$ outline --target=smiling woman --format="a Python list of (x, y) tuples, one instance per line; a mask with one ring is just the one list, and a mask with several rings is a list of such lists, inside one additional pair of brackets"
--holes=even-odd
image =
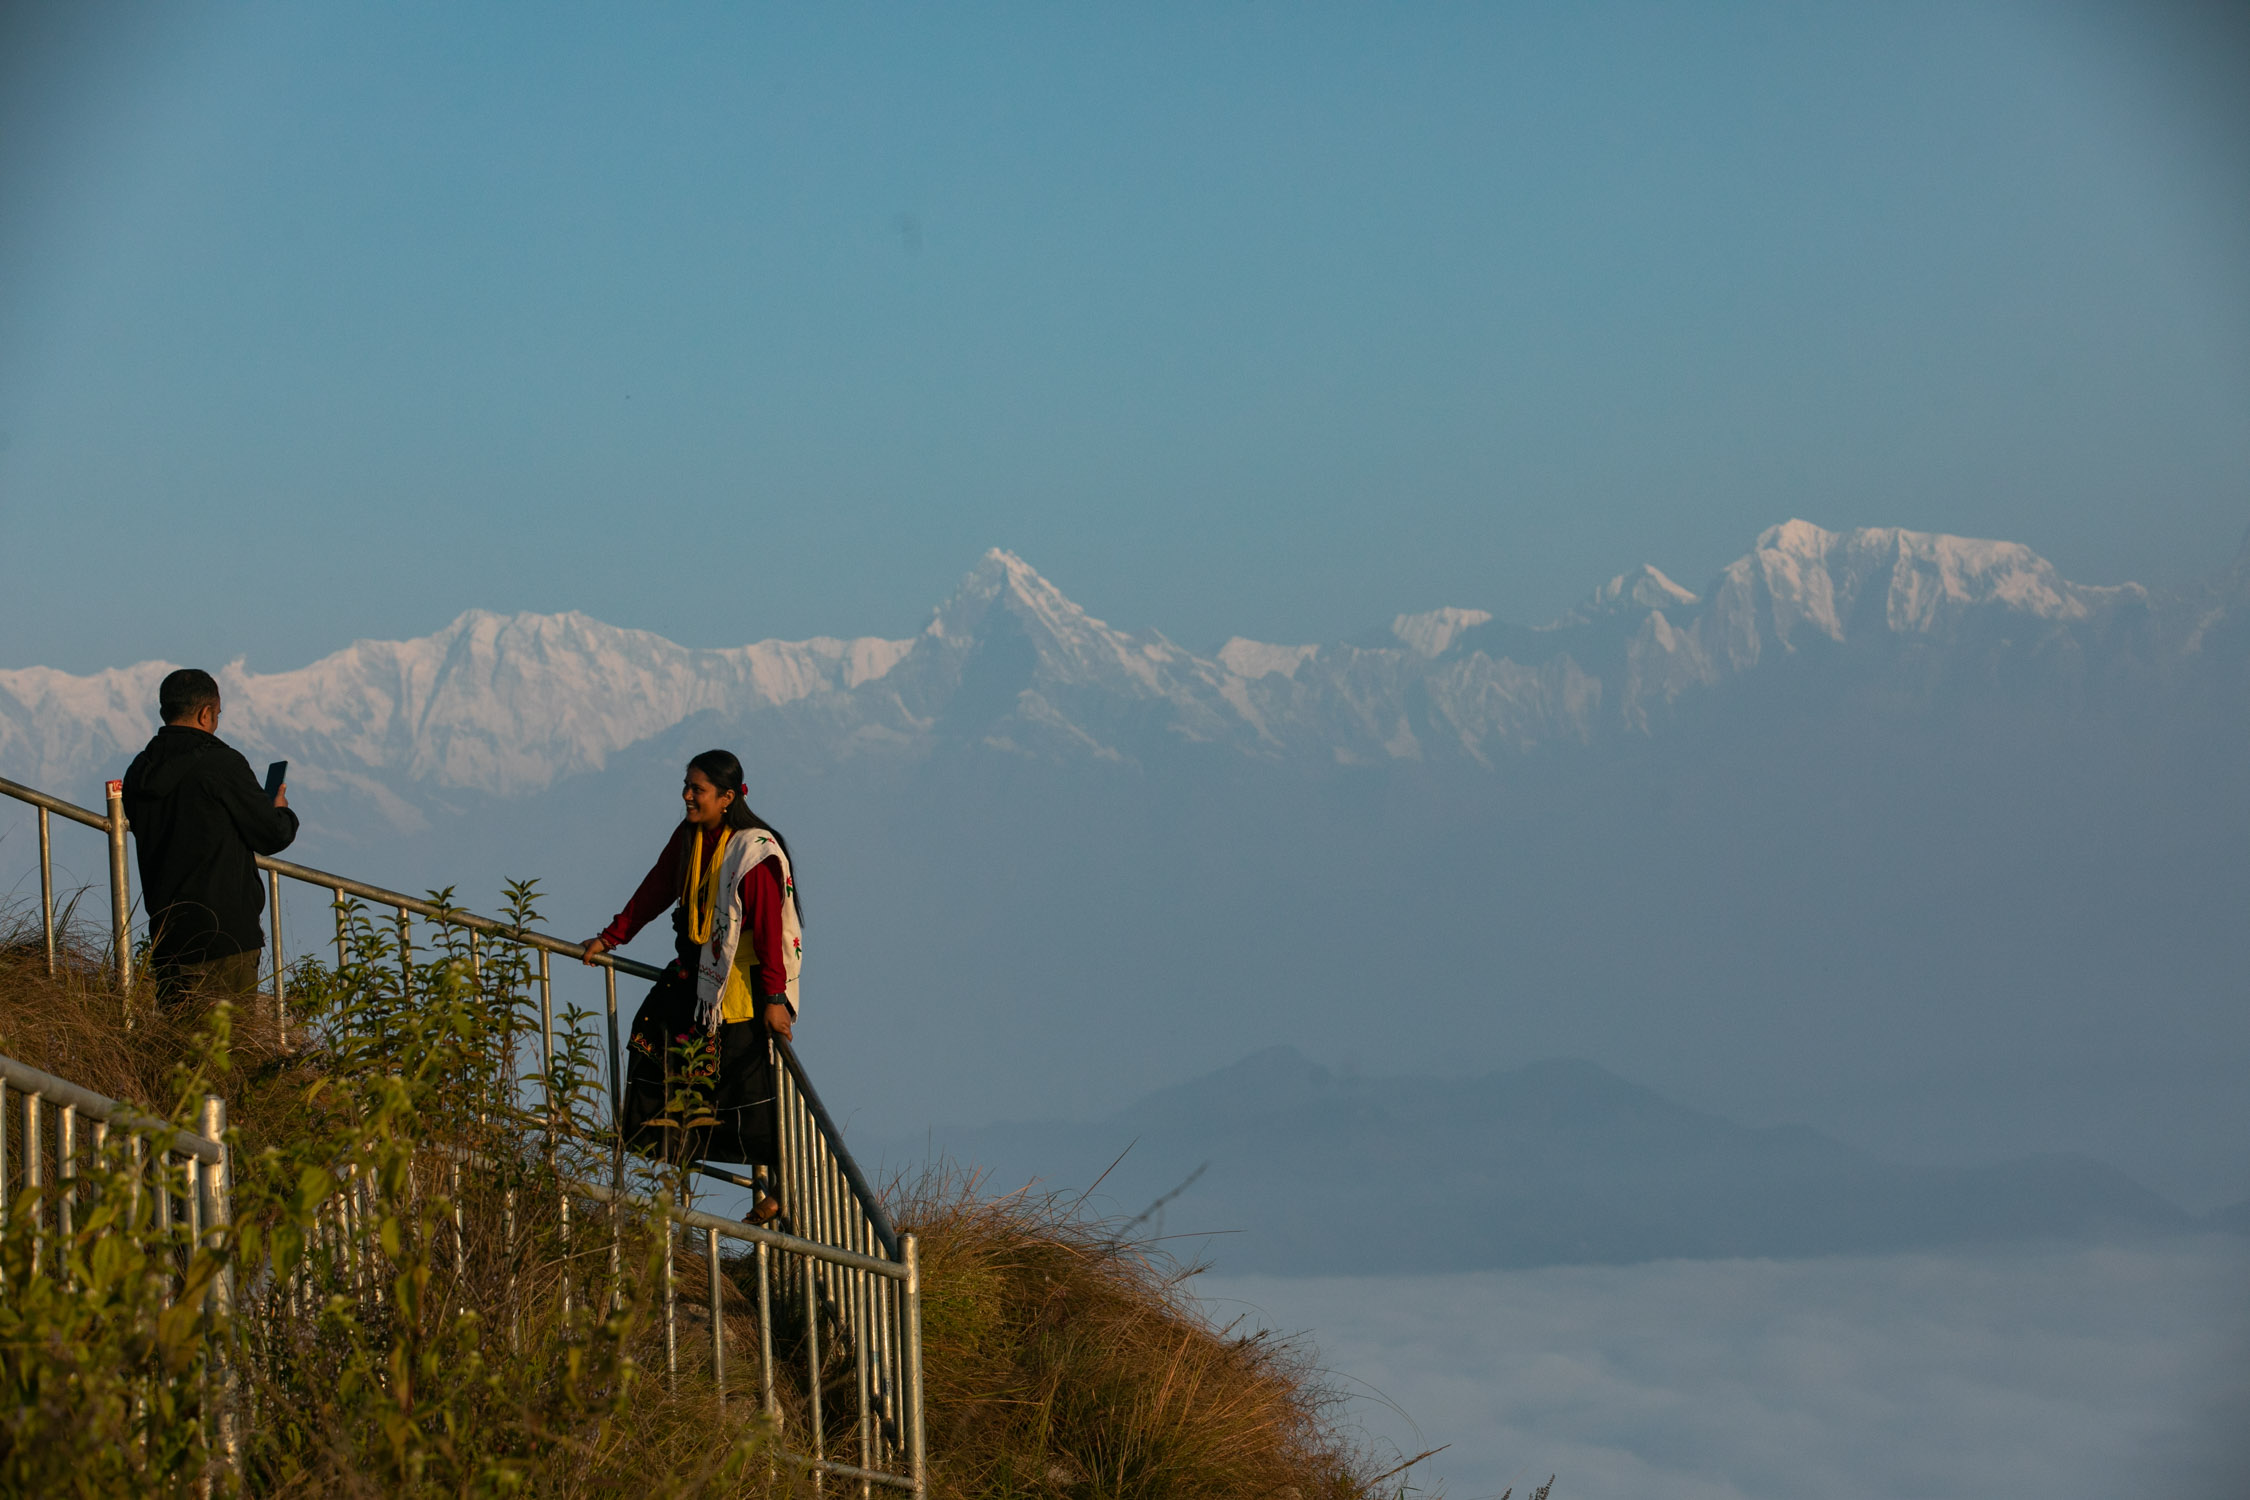
[(670, 1162), (708, 1160), (760, 1165), (768, 1172), (750, 1218), (763, 1223), (781, 1212), (772, 1037), (790, 1040), (798, 1010), (801, 932), (790, 854), (779, 833), (750, 810), (740, 761), (729, 751), (711, 749), (691, 759), (681, 783), (685, 815), (626, 907), (584, 948), (587, 961), (629, 940), (669, 905), (677, 953), (634, 1017), (624, 1119), (629, 1145)]

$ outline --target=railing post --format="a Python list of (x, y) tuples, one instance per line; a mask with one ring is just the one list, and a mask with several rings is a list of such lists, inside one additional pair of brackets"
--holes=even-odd
[(410, 1003), (413, 977), (411, 924), (409, 910), (405, 905), (398, 905), (396, 909), (399, 940), (398, 955), (401, 980), (400, 998), (402, 1005)]
[(606, 962), (602, 966), (605, 982), (609, 1053), (609, 1075), (614, 1130), (622, 1131), (623, 1103), (616, 973), (614, 965)]
[[(823, 1413), (819, 1324), (820, 1302), (817, 1260), (808, 1255), (803, 1257), (805, 1273), (805, 1350), (807, 1365), (806, 1389), (809, 1415), (810, 1457), (817, 1462), (826, 1458)], [(816, 1471), (814, 1478), (816, 1494), (824, 1491), (824, 1476)]]
[(771, 1267), (768, 1243), (762, 1239), (755, 1242), (754, 1252), (757, 1271), (757, 1314), (760, 1343), (760, 1395), (761, 1409), (768, 1418), (778, 1422), (778, 1408), (774, 1378), (772, 1331)]
[(910, 1472), (913, 1483), (912, 1493), (920, 1500), (927, 1495), (926, 1452), (923, 1416), (923, 1383), (921, 1327), (921, 1298), (916, 1237), (910, 1233), (899, 1236), (905, 1275), (904, 1287), (905, 1319), (905, 1404), (908, 1415)]
[[(225, 1101), (216, 1095), (203, 1096), (198, 1130), (209, 1141), (221, 1144), (220, 1159), (215, 1162), (195, 1159), (201, 1238), (209, 1241), (203, 1248), (214, 1254), (220, 1253), (223, 1233), (231, 1218), (231, 1178), (222, 1141), (226, 1131)], [(205, 1307), (216, 1326), (221, 1393), (218, 1405), (219, 1445), (224, 1463), (230, 1474), (239, 1468), (239, 1444), (234, 1407), (235, 1381), (231, 1363), (224, 1348), (224, 1326), (232, 1314), (234, 1289), (231, 1268), (223, 1264), (211, 1281)]]
[(122, 780), (110, 780), (106, 785), (108, 816), (107, 825), (112, 922), (116, 973), (121, 990), (130, 993), (132, 978), (130, 930), (130, 900), (127, 880), (126, 851), (127, 823), (122, 804)]
[(557, 1125), (556, 1100), (552, 1073), (554, 1057), (553, 1030), (553, 1012), (551, 996), (550, 957), (545, 948), (538, 948), (537, 980), (539, 988), (542, 1043), (543, 1085), (550, 1154)]
[[(23, 1144), (24, 1178), (26, 1188), (35, 1190), (42, 1186), (44, 1149), (41, 1115), (42, 1096), (38, 1091), (27, 1093), (24, 1103), (25, 1121)], [(32, 1203), (31, 1273), (35, 1278), (40, 1272), (44, 1249), (44, 1232), (46, 1221), (44, 1196), (33, 1192)]]
[(712, 1380), (716, 1402), (720, 1410), (724, 1411), (726, 1399), (724, 1325), (721, 1250), (717, 1228), (705, 1228), (707, 1260), (707, 1293), (712, 1365)]
[(277, 1027), (277, 1043), (285, 1053), (288, 1049), (281, 900), (282, 890), (279, 872), (268, 870), (272, 978), (275, 1020)]
[(333, 887), (333, 908), (335, 931), (336, 970), (340, 976), (347, 964), (347, 921), (345, 901), (345, 893), (341, 887)]
[(615, 1311), (623, 1306), (621, 1261), (622, 1253), (623, 1205), (626, 1185), (625, 1144), (623, 1129), (623, 1101), (620, 1065), (615, 964), (605, 960), (602, 966), (605, 982), (609, 1038), (609, 1058), (612, 1110), (612, 1188), (615, 1195), (610, 1204), (610, 1232), (611, 1309)]
[[(562, 1251), (561, 1267), (562, 1273), (562, 1311), (566, 1322), (572, 1317), (575, 1305), (570, 1215), (570, 1193), (565, 1189), (559, 1195), (559, 1220)], [(550, 1147), (549, 1161), (550, 1169), (554, 1165), (552, 1151)]]
[(516, 1206), (516, 1188), (510, 1184), (503, 1190), (503, 1227), (505, 1251), (508, 1265), (507, 1292), (509, 1311), (508, 1339), (511, 1354), (520, 1354), (520, 1319), (517, 1297), (519, 1278), (517, 1263)]
[(66, 1287), (71, 1284), (72, 1273), (69, 1257), (76, 1226), (77, 1126), (78, 1113), (74, 1104), (64, 1104), (57, 1119), (58, 1241), (61, 1257), (58, 1269)]
[(667, 1382), (668, 1389), (676, 1387), (678, 1367), (676, 1303), (676, 1287), (674, 1269), (675, 1228), (671, 1214), (667, 1211), (663, 1217), (664, 1251), (662, 1269), (663, 1312)]
[(42, 919), (47, 973), (51, 979), (56, 974), (56, 935), (54, 921), (54, 900), (51, 845), (50, 816), (47, 808), (41, 805), (37, 810), (37, 824), (40, 867)]
[[(846, 1273), (858, 1414), (858, 1465), (867, 1469), (875, 1467), (877, 1456), (874, 1446), (875, 1431), (870, 1404), (869, 1338), (868, 1333), (868, 1295), (873, 1289), (865, 1272), (854, 1269)], [(872, 1500), (869, 1482), (863, 1478), (859, 1486), (862, 1500)]]
[[(221, 1161), (214, 1162), (197, 1159), (198, 1194), (202, 1236), (212, 1237), (230, 1221), (230, 1184), (222, 1148)], [(217, 1095), (205, 1095), (201, 1105), (199, 1131), (206, 1139), (216, 1143), (222, 1140), (226, 1130), (224, 1101)], [(232, 1307), (232, 1276), (214, 1277), (209, 1303), (215, 1312), (224, 1313)]]

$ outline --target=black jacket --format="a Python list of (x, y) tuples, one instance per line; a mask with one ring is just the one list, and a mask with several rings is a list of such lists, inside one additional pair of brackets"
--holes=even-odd
[(133, 762), (123, 781), (124, 807), (136, 844), (143, 898), (154, 936), (153, 957), (160, 964), (202, 962), (260, 948), (265, 940), (259, 923), (265, 892), (253, 856), (277, 854), (293, 841), (299, 824), (294, 811), (275, 807), (243, 756), (212, 734), (184, 725), (165, 725)]

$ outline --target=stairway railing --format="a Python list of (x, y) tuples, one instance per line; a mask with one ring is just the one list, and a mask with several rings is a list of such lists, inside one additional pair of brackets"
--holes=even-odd
[[(226, 1144), (226, 1108), (220, 1096), (204, 1095), (195, 1132), (15, 1059), (0, 1055), (0, 1226), (20, 1201), (31, 1217), (29, 1267), (32, 1275), (70, 1276), (68, 1246), (77, 1231), (76, 1216), (82, 1207), (80, 1178), (89, 1158), (99, 1162), (113, 1131), (126, 1136), (133, 1218), (167, 1236), (184, 1228), (188, 1244), (200, 1251), (215, 1243), (232, 1219), (232, 1176)], [(213, 1350), (222, 1387), (215, 1447), (230, 1470), (240, 1459), (233, 1393), (221, 1350)], [(222, 1318), (233, 1305), (233, 1273), (224, 1268), (207, 1283), (203, 1304), (210, 1315)], [(166, 1278), (163, 1302), (171, 1304), (174, 1282)], [(184, 1166), (187, 1192), (174, 1190)], [(47, 1214), (51, 1205), (55, 1215), (51, 1242)]]
[[(827, 1473), (922, 1494), (925, 1487), (918, 1285), (912, 1236), (900, 1237), (788, 1042), (769, 1037), (777, 1089), (780, 1197), (790, 1233), (758, 1230), (672, 1205), (665, 1208), (672, 1223), (703, 1230), (715, 1265), (721, 1236), (758, 1245), (761, 1286), (767, 1255), (777, 1249), (796, 1254), (806, 1267), (804, 1283), (781, 1288), (788, 1299), (808, 1298), (853, 1350), (861, 1398), (860, 1465), (827, 1459), (815, 1401), (810, 1452), (793, 1455)], [(399, 963), (411, 970), (414, 920), (466, 930), (474, 947), (483, 939), (524, 949), (536, 958), (543, 1070), (551, 1072), (555, 1049), (551, 957), (582, 960), (584, 945), (286, 860), (256, 858), (268, 881), (268, 989), (276, 1024), (285, 1034), (288, 1015), (281, 883), (285, 879), (326, 891), (335, 915), (335, 950), (339, 968), (347, 961), (349, 908), (355, 902), (388, 908), (397, 923)], [(107, 813), (97, 813), (27, 786), (0, 778), (0, 793), (37, 809), (41, 874), (41, 906), (48, 970), (56, 969), (57, 913), (51, 851), (51, 815), (104, 832), (108, 843), (112, 953), (107, 958), (128, 995), (133, 985), (131, 902), (121, 781), (106, 783)], [(662, 970), (606, 952), (590, 961), (603, 972), (612, 1131), (623, 1121), (623, 1066), (617, 993), (618, 975), (654, 981)], [(747, 1176), (699, 1163), (703, 1176), (764, 1192), (774, 1185), (769, 1173)], [(609, 1203), (625, 1196), (621, 1179), (610, 1187), (573, 1182), (574, 1193)], [(664, 1290), (667, 1326), (675, 1316), (669, 1275)], [(760, 1361), (770, 1393), (771, 1350)]]

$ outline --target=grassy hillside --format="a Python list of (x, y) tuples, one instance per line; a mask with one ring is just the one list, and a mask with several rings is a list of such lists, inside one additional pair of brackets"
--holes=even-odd
[[(528, 976), (487, 952), (480, 973), (441, 946), (403, 979), (382, 928), (363, 922), (341, 970), (306, 963), (292, 975), (304, 1029), (286, 1050), (263, 1002), (166, 1019), (119, 993), (89, 948), (73, 941), (58, 977), (47, 976), (35, 926), (0, 945), (0, 1052), (182, 1121), (205, 1091), (227, 1098), (234, 1137), (237, 1225), (216, 1255), (157, 1225), (117, 1139), (84, 1159), (74, 1234), (60, 1237), (53, 1186), (29, 1190), (15, 1161), (0, 1249), (0, 1490), (16, 1493), (184, 1495), (211, 1475), (219, 1412), (240, 1413), (243, 1492), (265, 1495), (809, 1495), (740, 1391), (724, 1410), (693, 1360), (668, 1390), (654, 1296), (662, 1252), (646, 1221), (627, 1218), (617, 1277), (609, 1276), (609, 1237), (562, 1223), (552, 1177), (596, 1164), (599, 1138), (566, 1126), (552, 1139), (517, 1102), (537, 1080), (521, 1071)], [(1185, 1269), (1056, 1199), (983, 1197), (966, 1175), (895, 1186), (893, 1217), (922, 1240), (932, 1492), (942, 1496), (1352, 1499), (1405, 1494), (1405, 1476), (1339, 1437), (1333, 1397), (1303, 1349), (1214, 1327), (1183, 1289)], [(604, 1071), (581, 1043), (562, 1048), (551, 1082), (588, 1119)], [(213, 1330), (202, 1322), (196, 1292), (223, 1264), (234, 1272), (236, 1311)], [(472, 1150), (496, 1164), (490, 1173), (451, 1173), (442, 1150)], [(230, 1349), (232, 1401), (205, 1355), (208, 1334)], [(682, 1260), (680, 1294), (691, 1308), (704, 1297), (698, 1258)], [(32, 1262), (36, 1193), (47, 1196), (45, 1255)], [(784, 1425), (800, 1418), (804, 1392), (783, 1390)], [(334, 1210), (348, 1196), (358, 1218), (342, 1233)]]

